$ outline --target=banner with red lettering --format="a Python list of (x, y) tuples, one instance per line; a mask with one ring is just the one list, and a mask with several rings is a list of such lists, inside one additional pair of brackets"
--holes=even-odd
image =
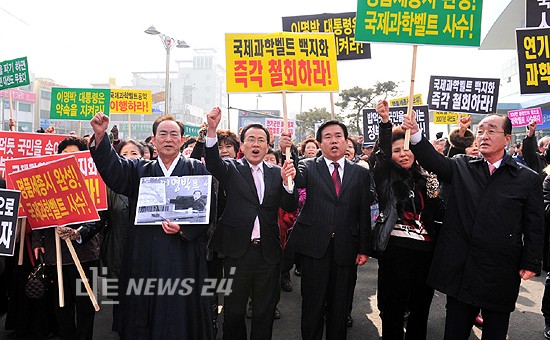
[(68, 135), (37, 133), (27, 133), (8, 131), (0, 131), (0, 177), (5, 178), (5, 159), (30, 157), (57, 154), (57, 147), (62, 140), (68, 137)]
[[(72, 153), (76, 158), (90, 194), (97, 210), (106, 210), (108, 207), (106, 186), (98, 172), (89, 150)], [(47, 156), (10, 159), (5, 161), (6, 167), (7, 181), (6, 181), (8, 189), (16, 189), (11, 179), (10, 174), (18, 171), (36, 167), (56, 160), (62, 159), (67, 157), (67, 154), (56, 154)], [(21, 208), (19, 211), (19, 217), (23, 217), (27, 215)]]
[(11, 173), (10, 178), (16, 189), (21, 191), (21, 204), (26, 213), (29, 224), (34, 229), (53, 227), (99, 220), (99, 216), (87, 188), (75, 156), (66, 154), (66, 158), (58, 160), (32, 168)]

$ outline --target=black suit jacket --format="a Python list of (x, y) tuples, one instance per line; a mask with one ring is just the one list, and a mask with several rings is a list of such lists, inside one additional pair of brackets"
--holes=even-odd
[(205, 157), (207, 169), (220, 183), (224, 187), (227, 199), (225, 208), (210, 242), (210, 249), (234, 258), (239, 258), (244, 255), (249, 245), (256, 215), (259, 217), (262, 252), (266, 261), (271, 264), (280, 263), (282, 255), (278, 223), (278, 212), (279, 206), (289, 213), (297, 208), (297, 195), (295, 189), (294, 194), (287, 193), (282, 184), (281, 168), (267, 163), (262, 163), (263, 167), (265, 188), (263, 201), (260, 205), (250, 166), (245, 159), (230, 159), (222, 160), (219, 155), (217, 143), (212, 148), (206, 148)]
[(298, 188), (306, 188), (307, 198), (287, 243), (287, 247), (307, 256), (315, 258), (320, 258), (325, 254), (334, 232), (334, 254), (336, 262), (340, 265), (352, 265), (358, 254), (368, 255), (370, 251), (369, 241), (371, 228), (370, 215), (370, 206), (372, 202), (372, 196), (370, 192), (370, 178), (367, 169), (346, 160), (340, 193), (337, 197), (335, 188), (327, 166), (324, 157), (300, 160), (295, 181)]

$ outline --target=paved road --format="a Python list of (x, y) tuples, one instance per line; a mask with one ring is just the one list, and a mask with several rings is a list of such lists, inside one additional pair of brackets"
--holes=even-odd
[[(358, 278), (352, 315), (354, 319), (354, 326), (348, 330), (348, 340), (363, 339), (378, 339), (381, 334), (381, 322), (376, 305), (376, 295), (377, 261), (370, 259), (368, 264), (359, 269)], [(525, 340), (544, 339), (542, 332), (544, 324), (540, 309), (544, 278), (540, 276), (522, 284), (520, 295), (517, 302), (516, 311), (512, 314), (508, 338)], [(301, 304), (299, 278), (291, 274), (294, 289), (291, 293), (281, 292), (281, 301), (278, 305), (282, 315), (281, 319), (275, 321), (273, 340), (282, 339), (287, 340), (300, 339), (300, 312)], [(428, 330), (428, 339), (442, 339), (445, 313), (444, 307), (445, 303), (445, 295), (436, 292), (432, 305)], [(112, 306), (103, 305), (101, 310), (97, 313), (95, 323), (94, 339), (108, 340), (119, 338), (116, 334), (110, 331)], [(480, 329), (474, 328), (470, 339), (481, 339)], [(0, 339), (8, 339), (8, 332), (1, 330)], [(5, 315), (0, 321), (4, 323)]]

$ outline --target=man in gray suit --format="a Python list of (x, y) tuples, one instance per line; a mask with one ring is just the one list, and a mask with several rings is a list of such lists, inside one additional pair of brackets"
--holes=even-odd
[[(347, 331), (346, 323), (349, 305), (345, 302), (349, 300), (353, 291), (350, 282), (356, 269), (355, 264), (362, 265), (367, 262), (369, 250), (370, 220), (370, 207), (372, 200), (368, 170), (345, 159), (348, 133), (345, 124), (332, 120), (321, 124), (316, 137), (321, 146), (322, 157), (300, 160), (295, 180), (297, 188), (306, 188), (307, 198), (286, 247), (302, 255), (302, 307), (301, 330), (303, 339), (321, 339), (323, 334), (324, 320), (326, 315), (327, 329), (326, 339), (345, 339)], [(282, 148), (290, 145), (290, 136), (282, 136), (279, 143)]]

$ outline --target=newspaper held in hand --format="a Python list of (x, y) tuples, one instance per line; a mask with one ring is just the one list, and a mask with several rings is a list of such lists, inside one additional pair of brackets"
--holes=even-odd
[(208, 175), (195, 175), (191, 176), (169, 177), (141, 177), (134, 225), (159, 225), (166, 220), (179, 224), (209, 224), (211, 194), (212, 176)]

